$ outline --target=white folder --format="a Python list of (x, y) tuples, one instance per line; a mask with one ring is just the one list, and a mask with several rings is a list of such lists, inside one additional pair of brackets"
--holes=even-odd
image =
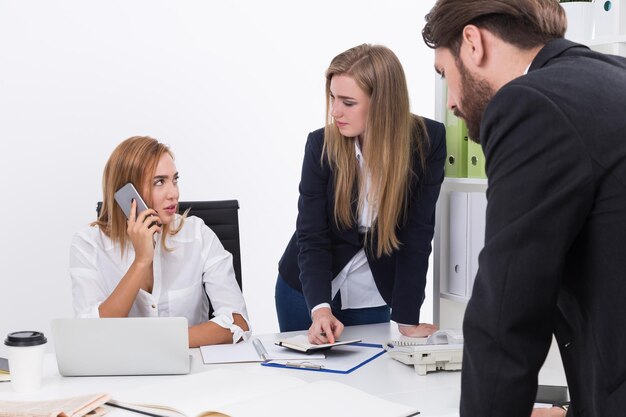
[(448, 275), (448, 293), (463, 297), (467, 296), (467, 245), (468, 193), (464, 192), (449, 192), (449, 252)]
[(468, 270), (466, 294), (468, 298), (471, 296), (475, 278), (478, 271), (478, 264), (479, 254), (484, 246), (485, 224), (487, 201), (485, 192), (473, 192), (468, 194), (468, 227), (467, 238), (468, 242), (467, 259)]

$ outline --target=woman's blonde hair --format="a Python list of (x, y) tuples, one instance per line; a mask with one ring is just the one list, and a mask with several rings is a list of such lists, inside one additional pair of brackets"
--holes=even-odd
[[(148, 187), (148, 195), (143, 195), (141, 191), (144, 184), (153, 177), (159, 161), (163, 155), (167, 154), (174, 158), (173, 154), (167, 146), (150, 137), (144, 136), (134, 136), (125, 140), (114, 149), (105, 166), (102, 179), (103, 193), (102, 206), (97, 220), (91, 224), (97, 227), (115, 243), (119, 244), (123, 254), (128, 243), (126, 215), (115, 201), (114, 196), (115, 192), (129, 182), (133, 183), (149, 208), (152, 202), (152, 188)], [(162, 226), (161, 243), (164, 249), (169, 250), (166, 246), (165, 241), (167, 236), (176, 234), (182, 228), (187, 213), (185, 213), (177, 227), (168, 224)]]
[[(378, 258), (400, 248), (397, 230), (405, 214), (413, 171), (412, 162), (414, 152), (418, 153), (421, 165), (424, 166), (424, 149), (428, 141), (426, 130), (422, 119), (410, 113), (408, 91), (404, 71), (396, 55), (385, 46), (364, 44), (345, 51), (334, 58), (326, 72), (326, 122), (324, 134), (324, 148), (322, 160), (326, 157), (334, 170), (335, 200), (334, 211), (335, 223), (349, 229), (356, 221), (353, 204), (358, 203), (359, 213), (366, 200), (378, 215), (372, 222), (367, 242), (372, 246), (376, 235), (375, 252)], [(365, 193), (366, 178), (360, 174), (354, 148), (354, 138), (348, 138), (342, 135), (333, 121), (332, 115), (330, 83), (334, 75), (345, 75), (351, 77), (370, 98), (362, 151), (365, 159), (365, 172), (369, 172), (371, 176), (369, 195)]]

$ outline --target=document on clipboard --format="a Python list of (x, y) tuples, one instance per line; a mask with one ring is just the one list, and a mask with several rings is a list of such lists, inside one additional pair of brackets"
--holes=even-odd
[(350, 373), (374, 360), (385, 353), (382, 345), (365, 343), (352, 343), (352, 344), (334, 347), (332, 350), (326, 351), (326, 357), (323, 359), (313, 359), (310, 354), (303, 360), (273, 360), (262, 363), (263, 366), (324, 372), (344, 374)]

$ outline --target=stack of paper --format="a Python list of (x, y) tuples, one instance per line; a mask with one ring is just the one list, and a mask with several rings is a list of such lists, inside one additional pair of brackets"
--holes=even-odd
[(101, 406), (111, 398), (105, 394), (94, 394), (84, 396), (45, 401), (0, 401), (0, 417), (48, 417), (53, 416), (76, 417), (81, 417), (89, 414), (90, 417), (102, 416), (106, 412)]

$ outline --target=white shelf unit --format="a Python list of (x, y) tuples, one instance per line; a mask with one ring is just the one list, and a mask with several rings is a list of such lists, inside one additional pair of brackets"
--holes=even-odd
[(466, 192), (485, 192), (487, 187), (487, 179), (461, 178), (445, 178), (438, 201), (436, 211), (436, 224), (434, 236), (433, 263), (433, 274), (435, 278), (433, 282), (433, 316), (434, 322), (443, 328), (461, 328), (462, 320), (468, 298), (448, 293), (448, 277), (450, 222), (450, 193), (455, 191)]
[[(486, 192), (487, 186), (487, 179), (457, 178), (450, 178), (446, 177), (442, 186), (440, 196), (437, 204), (433, 254), (433, 322), (443, 328), (461, 328), (468, 298), (447, 293), (449, 250), (449, 193), (454, 191), (469, 192)], [(572, 41), (586, 45), (599, 52), (617, 55), (626, 56), (626, 4), (622, 4), (619, 11), (619, 34), (615, 36), (586, 39), (573, 38)], [(437, 75), (435, 83), (435, 119), (444, 123), (447, 97), (445, 95), (444, 83)]]
[(604, 37), (592, 39), (570, 39), (573, 41), (588, 46), (592, 49), (603, 53), (624, 56), (626, 56), (626, 34), (613, 37)]
[(614, 0), (610, 2), (599, 0), (594, 0), (592, 15), (601, 20), (596, 20), (593, 24), (597, 26), (593, 31), (595, 35), (598, 25), (606, 25), (608, 22), (598, 15), (598, 13), (607, 16), (602, 10), (606, 2), (611, 4), (611, 13), (615, 12), (614, 18), (617, 19), (618, 30), (615, 35), (606, 35), (606, 29), (600, 34), (592, 38), (581, 38), (575, 35), (568, 36), (571, 32), (567, 31), (565, 37), (575, 42), (589, 46), (592, 49), (605, 53), (623, 56), (626, 56), (626, 4), (621, 0)]

